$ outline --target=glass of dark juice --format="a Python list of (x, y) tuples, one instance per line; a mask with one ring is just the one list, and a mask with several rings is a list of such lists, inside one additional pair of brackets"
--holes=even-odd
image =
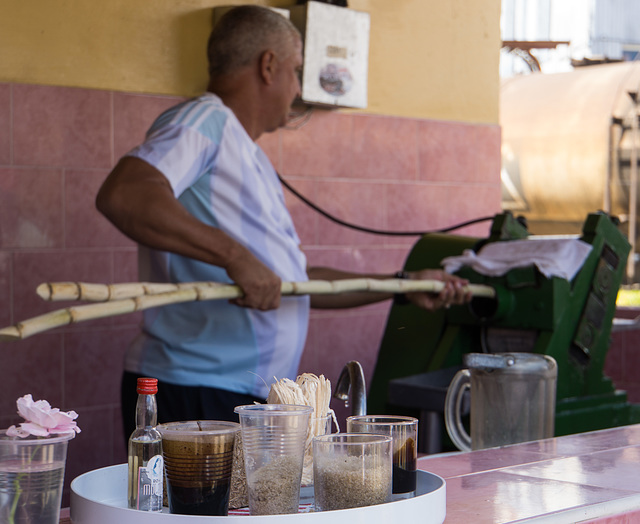
[(362, 415), (347, 417), (347, 432), (352, 433), (384, 434), (393, 438), (393, 460), (392, 491), (394, 499), (409, 498), (415, 496), (417, 484), (417, 442), (418, 420), (414, 417), (390, 415)]
[(157, 427), (161, 434), (169, 507), (171, 513), (190, 515), (227, 516), (228, 508), (235, 437), (240, 428), (238, 423), (222, 421), (188, 421), (162, 424)]

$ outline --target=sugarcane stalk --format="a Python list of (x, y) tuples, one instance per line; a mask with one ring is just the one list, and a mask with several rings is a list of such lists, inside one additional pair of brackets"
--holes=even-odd
[(103, 284), (79, 282), (58, 282), (54, 283), (42, 283), (37, 287), (36, 292), (42, 299), (48, 301), (81, 300), (95, 302), (132, 298), (144, 295), (158, 294), (201, 285), (218, 286), (223, 285), (215, 282), (161, 283), (139, 282), (111, 284)]
[[(44, 284), (38, 287), (39, 294), (52, 300), (60, 300), (62, 296), (77, 300), (80, 296), (88, 300), (103, 300), (95, 303), (75, 306), (53, 311), (21, 322), (15, 325), (0, 329), (0, 341), (9, 341), (22, 339), (58, 327), (94, 319), (120, 315), (166, 305), (187, 302), (221, 299), (232, 299), (242, 296), (242, 291), (237, 285), (208, 282), (195, 282), (177, 285), (169, 284), (178, 288), (168, 291), (158, 291), (166, 288), (162, 286), (157, 287), (145, 284), (113, 284), (109, 286), (98, 284), (84, 285), (83, 291), (79, 291), (78, 284), (66, 283), (59, 285), (55, 283)], [(340, 294), (350, 292), (376, 292), (393, 293), (428, 292), (438, 293), (443, 289), (444, 283), (436, 280), (374, 279), (363, 278), (332, 281), (283, 282), (281, 286), (281, 295)], [(495, 290), (489, 286), (468, 284), (465, 289), (474, 296), (495, 297)], [(127, 298), (109, 299), (104, 297), (119, 296), (133, 292), (142, 294)], [(112, 287), (123, 286), (114, 290), (102, 289), (98, 286)]]
[[(215, 282), (155, 283), (144, 282), (109, 284), (99, 284), (79, 282), (40, 283), (36, 293), (45, 300), (50, 301), (72, 300), (99, 301), (117, 300), (174, 291), (181, 289), (195, 288), (199, 295), (199, 300), (237, 297), (237, 286)], [(363, 291), (402, 293), (418, 291), (427, 292), (440, 292), (445, 285), (439, 280), (414, 280), (392, 279), (383, 280), (362, 278), (331, 281), (282, 282), (281, 294), (286, 295), (319, 294), (334, 294)], [(469, 284), (465, 289), (475, 296), (495, 297), (495, 290), (489, 286)]]

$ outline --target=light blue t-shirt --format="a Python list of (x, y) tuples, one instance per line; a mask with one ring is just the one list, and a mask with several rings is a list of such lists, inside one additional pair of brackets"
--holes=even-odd
[[(284, 281), (307, 281), (306, 259), (299, 247), (299, 239), (285, 204), (281, 186), (274, 169), (267, 157), (246, 132), (232, 111), (215, 95), (208, 93), (169, 109), (159, 117), (148, 132), (146, 141), (128, 154), (144, 160), (164, 174), (170, 183), (176, 197), (189, 212), (204, 223), (222, 230), (247, 248)], [(214, 387), (266, 398), (272, 378), (295, 377), (306, 337), (309, 311), (309, 297), (283, 297), (277, 310), (263, 312), (229, 304), (227, 299), (171, 305), (145, 311), (142, 332), (129, 349), (125, 359), (125, 370), (151, 376), (174, 384)], [(181, 256), (139, 246), (139, 276), (141, 281), (166, 282), (215, 281), (231, 283), (224, 269)]]

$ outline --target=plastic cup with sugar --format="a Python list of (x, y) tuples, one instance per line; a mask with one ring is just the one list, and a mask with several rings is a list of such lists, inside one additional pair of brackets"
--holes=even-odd
[(300, 488), (306, 439), (309, 429), (309, 419), (313, 411), (311, 406), (279, 404), (255, 404), (235, 407), (235, 411), (239, 416), (241, 426), (250, 515), (272, 515), (297, 513), (299, 508)]

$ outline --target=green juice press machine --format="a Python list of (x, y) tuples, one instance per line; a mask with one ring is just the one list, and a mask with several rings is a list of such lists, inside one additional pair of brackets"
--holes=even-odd
[[(464, 353), (528, 352), (549, 355), (556, 360), (558, 367), (555, 433), (565, 435), (640, 422), (640, 406), (628, 403), (626, 392), (618, 390), (603, 371), (615, 312), (616, 297), (623, 277), (630, 246), (617, 227), (617, 220), (602, 212), (587, 216), (580, 239), (593, 247), (572, 282), (558, 277), (547, 278), (532, 265), (510, 270), (500, 277), (487, 277), (465, 266), (456, 273), (474, 283), (492, 286), (496, 292), (496, 299), (474, 298), (470, 304), (430, 313), (411, 305), (393, 305), (390, 311), (370, 387), (367, 402), (369, 413), (407, 414), (419, 417), (422, 434), (419, 445), (421, 451), (430, 453), (447, 450), (447, 441), (441, 420), (447, 387), (455, 372), (461, 368)], [(407, 271), (425, 268), (440, 268), (443, 258), (460, 255), (467, 249), (477, 251), (486, 243), (535, 238), (509, 213), (494, 216), (489, 237), (485, 239), (441, 234), (429, 234), (422, 237), (411, 251), (405, 265)]]

